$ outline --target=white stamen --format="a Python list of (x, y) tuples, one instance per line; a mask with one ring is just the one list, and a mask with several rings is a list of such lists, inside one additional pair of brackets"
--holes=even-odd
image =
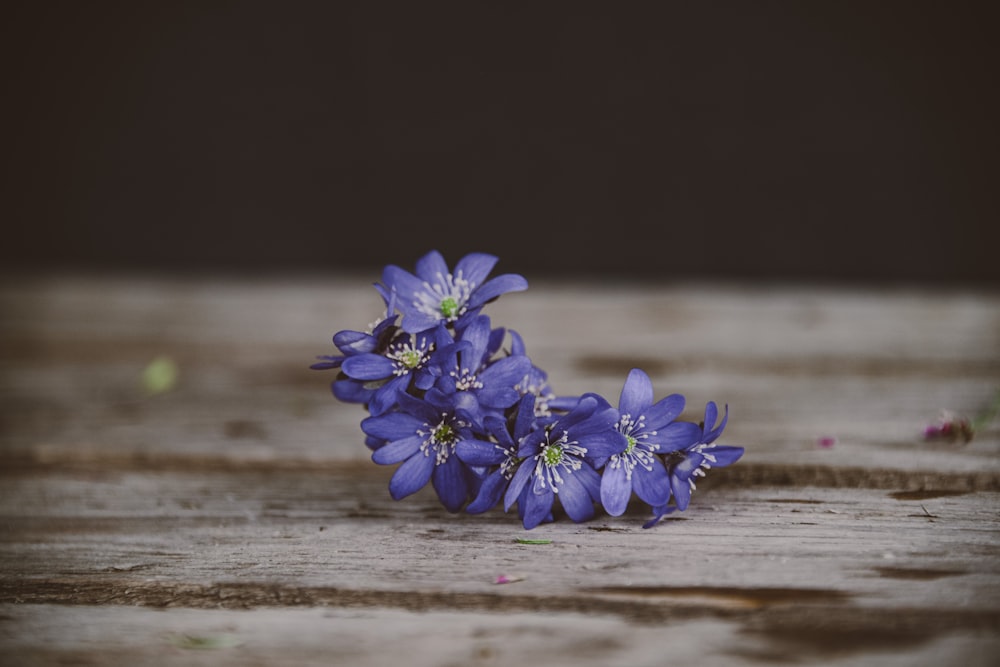
[(554, 494), (559, 492), (558, 486), (564, 482), (560, 469), (567, 474), (571, 474), (575, 471), (582, 468), (582, 458), (588, 450), (580, 446), (577, 441), (569, 441), (567, 432), (563, 431), (561, 436), (554, 442), (549, 441), (542, 448), (539, 454), (535, 455), (536, 463), (534, 474), (542, 488), (551, 487)]
[(447, 414), (442, 413), (442, 419), (436, 426), (432, 427), (426, 423), (422, 424), (427, 430), (416, 430), (417, 435), (427, 436), (421, 445), (419, 449), (425, 456), (429, 456), (433, 450), (435, 456), (435, 465), (442, 465), (454, 451), (460, 437), (456, 430), (469, 426), (465, 422), (456, 419), (452, 420), (448, 418)]
[(655, 435), (657, 431), (645, 431), (645, 416), (641, 415), (634, 419), (628, 414), (623, 414), (615, 426), (618, 431), (629, 438), (629, 447), (623, 452), (611, 456), (608, 463), (613, 470), (624, 466), (627, 480), (631, 481), (632, 473), (636, 466), (640, 466), (649, 471), (653, 471), (654, 453), (661, 447), (658, 443), (647, 442), (650, 435)]
[(425, 339), (418, 345), (414, 336), (411, 340), (393, 343), (384, 355), (395, 363), (393, 374), (398, 377), (422, 368), (427, 361), (433, 348)]
[[(457, 320), (467, 309), (466, 305), (476, 285), (464, 278), (460, 270), (455, 277), (451, 274), (443, 275), (438, 272), (434, 285), (424, 281), (423, 290), (415, 294), (416, 299), (412, 305), (423, 314), (450, 322)], [(442, 305), (446, 299), (450, 299), (454, 305), (455, 311), (449, 314), (443, 312)]]

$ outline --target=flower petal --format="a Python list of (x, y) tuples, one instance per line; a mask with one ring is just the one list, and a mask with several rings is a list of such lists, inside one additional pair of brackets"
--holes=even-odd
[(395, 290), (397, 297), (397, 308), (406, 315), (412, 311), (416, 293), (423, 291), (423, 281), (409, 272), (395, 265), (388, 265), (383, 270), (383, 283), (390, 289)]
[(665, 504), (661, 506), (653, 508), (653, 517), (642, 525), (644, 529), (648, 529), (654, 526), (666, 515), (676, 511), (677, 507), (669, 506)]
[(347, 357), (342, 364), (342, 369), (346, 375), (355, 379), (367, 381), (384, 379), (392, 375), (395, 367), (394, 363), (384, 356), (370, 353), (365, 353)]
[(629, 414), (633, 419), (644, 413), (647, 408), (653, 403), (654, 396), (652, 383), (648, 375), (640, 369), (634, 367), (629, 373), (622, 389), (619, 400), (619, 411), (622, 415)]
[(436, 250), (431, 250), (419, 259), (417, 261), (415, 265), (415, 271), (418, 278), (433, 285), (443, 282), (445, 277), (450, 273), (446, 262), (441, 253)]
[(345, 330), (337, 333), (333, 336), (333, 343), (343, 352), (352, 354), (369, 353), (374, 351), (378, 344), (377, 339), (367, 333), (349, 330)]
[(363, 432), (369, 435), (389, 440), (397, 440), (414, 435), (424, 425), (421, 420), (411, 415), (398, 412), (394, 412), (362, 420), (360, 425)]
[(414, 493), (424, 487), (430, 479), (435, 465), (435, 457), (418, 453), (405, 461), (396, 471), (390, 481), (389, 490), (393, 499), (398, 500)]
[(460, 276), (477, 287), (482, 285), (498, 261), (497, 257), (489, 254), (481, 253), (469, 253), (460, 259), (455, 266), (454, 277)]
[(600, 495), (601, 502), (606, 512), (612, 516), (620, 516), (625, 512), (632, 492), (631, 482), (627, 479), (627, 475), (624, 465), (609, 465), (605, 466), (601, 480)]
[[(722, 433), (728, 421), (728, 405), (726, 405), (724, 415), (720, 423), (709, 431), (706, 432), (702, 438), (702, 442), (710, 443), (714, 442)], [(709, 424), (707, 417), (707, 410), (706, 412), (706, 428), (708, 428)]]
[(632, 480), (632, 486), (637, 496), (644, 502), (654, 507), (664, 505), (669, 501), (671, 494), (670, 479), (664, 466), (660, 460), (654, 457), (651, 463), (652, 471), (638, 465), (633, 471)]
[(710, 456), (714, 458), (714, 461), (710, 460), (712, 467), (724, 467), (730, 465), (740, 459), (746, 450), (742, 447), (716, 445), (712, 447), (703, 449), (700, 453), (707, 458)]
[(680, 394), (672, 394), (662, 399), (645, 410), (645, 421), (647, 430), (658, 430), (664, 427), (682, 413), (686, 400), (684, 396)]
[(591, 469), (585, 467), (572, 473), (564, 475), (564, 483), (560, 485), (558, 494), (561, 503), (567, 514), (573, 521), (578, 523), (592, 519), (595, 513), (594, 501), (582, 480), (578, 478), (583, 471)]
[(678, 509), (682, 511), (686, 509), (690, 501), (691, 493), (690, 485), (687, 479), (681, 479), (675, 476), (671, 476), (671, 489)]
[(409, 458), (417, 453), (424, 441), (424, 437), (419, 435), (413, 435), (406, 438), (391, 441), (373, 452), (371, 457), (374, 462), (381, 465), (389, 465), (399, 463)]
[(554, 494), (550, 487), (546, 492), (539, 494), (529, 492), (524, 494), (521, 499), (524, 504), (523, 525), (525, 529), (532, 529), (544, 521), (551, 511), (554, 499)]
[(462, 333), (461, 341), (470, 345), (470, 349), (461, 351), (462, 368), (474, 373), (479, 369), (488, 346), (490, 335), (490, 319), (484, 315), (473, 319)]
[(435, 466), (432, 475), (432, 483), (439, 498), (448, 511), (453, 512), (459, 511), (467, 498), (468, 488), (464, 473), (464, 468), (458, 457), (450, 456), (444, 462)]
[(516, 274), (506, 274), (496, 277), (488, 281), (473, 292), (467, 306), (471, 308), (476, 308), (501, 295), (509, 292), (526, 290), (528, 286), (527, 280), (523, 276)]
[(649, 440), (660, 446), (656, 453), (661, 454), (684, 449), (700, 441), (701, 435), (701, 430), (698, 425), (690, 422), (673, 422), (658, 431), (657, 435)]
[(498, 470), (488, 475), (481, 485), (477, 496), (466, 508), (466, 512), (474, 514), (482, 513), (491, 509), (500, 501), (507, 486), (507, 480), (503, 474)]
[(504, 505), (505, 511), (509, 511), (510, 507), (517, 501), (519, 496), (532, 476), (534, 466), (531, 461), (526, 461), (519, 466), (511, 480), (504, 497)]
[(586, 458), (599, 466), (610, 456), (623, 452), (628, 446), (628, 440), (625, 435), (609, 427), (603, 431), (578, 436), (574, 434), (574, 438), (580, 446), (586, 450)]
[(339, 400), (348, 403), (367, 403), (374, 392), (370, 389), (366, 389), (362, 383), (358, 381), (345, 379), (334, 381), (331, 385), (332, 394)]
[(369, 411), (374, 416), (383, 414), (396, 405), (399, 399), (399, 395), (407, 389), (410, 379), (408, 375), (394, 377), (376, 391), (369, 402)]
[(457, 443), (455, 453), (461, 460), (470, 465), (478, 465), (482, 466), (495, 465), (502, 463), (507, 458), (503, 451), (495, 443), (472, 439), (463, 439)]

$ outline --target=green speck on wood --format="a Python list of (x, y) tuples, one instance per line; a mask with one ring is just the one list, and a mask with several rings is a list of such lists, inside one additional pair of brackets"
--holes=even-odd
[(152, 360), (142, 372), (142, 386), (148, 394), (158, 394), (171, 390), (176, 384), (178, 376), (178, 366), (170, 357), (160, 356)]
[(519, 544), (534, 545), (543, 545), (552, 543), (552, 539), (536, 539), (520, 538), (516, 538), (515, 542)]

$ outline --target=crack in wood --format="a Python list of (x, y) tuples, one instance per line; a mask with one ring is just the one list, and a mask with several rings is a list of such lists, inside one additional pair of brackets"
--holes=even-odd
[[(891, 490), (898, 500), (918, 500), (983, 491), (1000, 491), (1000, 472), (954, 473), (942, 471), (919, 471), (856, 467), (832, 467), (821, 465), (741, 462), (699, 482), (699, 489), (718, 487), (784, 486)], [(82, 454), (74, 459), (61, 452), (59, 459), (50, 461), (30, 454), (7, 456), (0, 470), (0, 477), (63, 473), (106, 475), (112, 472), (165, 472), (247, 474), (295, 473), (320, 476), (347, 476), (356, 481), (388, 481), (394, 471), (365, 461), (345, 460), (243, 460), (217, 456), (137, 453), (133, 454)], [(805, 501), (781, 500), (776, 502), (809, 502)]]

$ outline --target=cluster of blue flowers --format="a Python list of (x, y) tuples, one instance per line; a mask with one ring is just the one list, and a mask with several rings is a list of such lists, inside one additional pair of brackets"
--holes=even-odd
[(650, 507), (652, 517), (644, 526), (651, 527), (667, 514), (687, 508), (696, 479), (711, 468), (729, 465), (741, 458), (744, 448), (715, 444), (727, 423), (728, 407), (720, 418), (716, 403), (708, 402), (701, 424), (679, 420), (686, 398), (676, 393), (654, 402), (653, 382), (643, 370), (633, 369), (627, 376), (616, 408), (596, 393), (558, 397), (548, 383), (547, 374), (529, 359), (523, 339), (516, 331), (494, 327), (482, 308), (503, 294), (528, 288), (521, 275), (507, 274), (489, 278), (498, 258), (481, 252), (465, 255), (451, 271), (439, 251), (431, 251), (416, 262), (415, 274), (393, 265), (387, 266), (375, 287), (385, 303), (385, 316), (366, 331), (342, 330), (332, 338), (340, 354), (320, 356), (312, 369), (339, 371), (331, 389), (338, 400), (365, 405), (370, 416), (360, 422), (375, 464), (398, 465), (388, 488), (397, 501), (431, 484), (448, 512), (484, 513), (502, 502), (506, 512), (515, 506), (526, 530), (555, 519), (559, 507), (576, 523), (592, 519), (599, 505), (611, 516), (622, 516), (633, 496)]

